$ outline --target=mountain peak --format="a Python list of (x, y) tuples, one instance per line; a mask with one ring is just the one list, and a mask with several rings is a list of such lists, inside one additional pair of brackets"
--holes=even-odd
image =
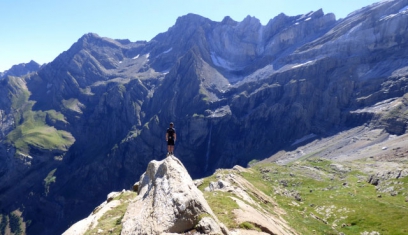
[(94, 33), (90, 33), (92, 32), (85, 34), (80, 38), (80, 40), (83, 39), (81, 40), (88, 39), (94, 39), (101, 38), (98, 34)]
[(203, 23), (207, 21), (211, 21), (211, 20), (202, 16), (196, 14), (190, 13), (188, 14), (177, 18), (175, 25), (175, 26), (182, 25), (195, 25)]
[(259, 19), (256, 18), (256, 17), (249, 15), (248, 15), (244, 18), (243, 22), (252, 22), (250, 21), (256, 22), (260, 22)]
[(239, 23), (234, 20), (229, 16), (225, 16), (221, 23), (224, 24), (233, 26), (237, 24), (237, 23)]
[(242, 27), (250, 27), (259, 28), (257, 27), (261, 26), (260, 20), (255, 17), (248, 15), (243, 19), (243, 21), (239, 23), (239, 26)]
[(10, 69), (5, 71), (2, 73), (0, 73), (0, 78), (2, 78), (8, 76), (14, 76), (18, 77), (23, 76), (30, 73), (38, 71), (40, 68), (42, 66), (33, 60), (29, 61), (31, 62), (26, 63), (22, 63), (15, 65), (13, 65)]

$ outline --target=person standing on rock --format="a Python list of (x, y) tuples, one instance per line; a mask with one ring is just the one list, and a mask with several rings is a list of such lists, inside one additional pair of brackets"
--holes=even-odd
[(169, 127), (166, 132), (166, 139), (168, 147), (168, 151), (167, 155), (173, 155), (174, 150), (174, 146), (176, 139), (176, 130), (175, 130), (173, 122), (171, 122)]

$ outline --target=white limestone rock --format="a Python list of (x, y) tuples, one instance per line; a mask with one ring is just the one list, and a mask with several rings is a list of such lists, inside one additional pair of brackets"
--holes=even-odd
[[(180, 233), (194, 229), (197, 224), (202, 224), (202, 228), (210, 228), (214, 231), (222, 231), (222, 234), (229, 234), (228, 230), (221, 224), (221, 225), (204, 198), (202, 193), (198, 190), (184, 166), (175, 156), (170, 156), (161, 161), (151, 161), (148, 166), (147, 171), (141, 176), (138, 195), (134, 201), (130, 203), (122, 221), (123, 226), (121, 235), (153, 235), (167, 233)], [(217, 223), (211, 223), (211, 226), (204, 222), (199, 221), (203, 214), (205, 218), (209, 217)]]

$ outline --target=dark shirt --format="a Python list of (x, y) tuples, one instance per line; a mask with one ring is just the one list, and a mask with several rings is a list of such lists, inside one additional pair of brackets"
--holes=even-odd
[(174, 135), (176, 132), (177, 131), (173, 128), (168, 128), (167, 131), (169, 141), (170, 140), (174, 140)]

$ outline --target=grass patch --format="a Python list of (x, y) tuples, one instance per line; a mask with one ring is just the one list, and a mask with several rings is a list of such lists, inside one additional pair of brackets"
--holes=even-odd
[(254, 159), (250, 161), (247, 165), (250, 167), (254, 165), (260, 161), (258, 159)]
[(15, 119), (18, 124), (15, 129), (8, 134), (7, 138), (8, 142), (13, 144), (17, 148), (19, 152), (27, 154), (29, 153), (31, 147), (42, 149), (67, 151), (69, 147), (73, 144), (75, 140), (73, 136), (68, 132), (60, 130), (46, 124), (46, 118), (48, 114), (57, 119), (65, 120), (62, 114), (52, 111), (42, 112), (44, 111), (39, 111), (35, 112), (31, 110), (34, 103), (35, 102), (29, 101), (21, 111), (17, 114)]
[(30, 92), (28, 90), (23, 79), (10, 77), (9, 82), (9, 96), (12, 102), (12, 106), (14, 110), (14, 118), (16, 125), (15, 129), (7, 135), (7, 141), (15, 146), (20, 153), (29, 154), (31, 148), (66, 151), (73, 144), (75, 140), (71, 134), (66, 131), (58, 130), (52, 126), (47, 125), (46, 122), (47, 116), (50, 121), (57, 121), (66, 122), (64, 116), (60, 113), (53, 110), (45, 111), (32, 111), (32, 108), (35, 103), (34, 101), (29, 101)]
[(82, 113), (82, 110), (81, 110), (84, 106), (84, 105), (80, 103), (78, 99), (74, 98), (72, 98), (68, 100), (62, 100), (62, 103), (65, 108), (76, 112), (78, 113)]
[(235, 217), (233, 211), (235, 209), (239, 209), (239, 207), (237, 203), (231, 198), (231, 194), (223, 192), (204, 192), (204, 196), (214, 213), (221, 222), (229, 228), (237, 228), (238, 226), (237, 222), (235, 221)]
[(247, 221), (244, 222), (240, 224), (239, 223), (239, 228), (245, 229), (248, 230), (255, 230), (261, 232), (261, 229), (257, 227), (252, 223)]
[(10, 77), (8, 78), (8, 82), (9, 98), (11, 99), (12, 103), (12, 109), (17, 110), (24, 106), (30, 95), (30, 93), (27, 88), (23, 79), (16, 77)]
[(55, 183), (56, 181), (56, 176), (54, 176), (54, 172), (55, 173), (57, 169), (53, 169), (53, 170), (49, 172), (47, 176), (44, 180), (45, 193), (47, 196), (49, 192), (49, 188), (51, 183)]
[[(346, 234), (359, 234), (365, 231), (379, 231), (382, 235), (389, 234), (407, 234), (408, 226), (406, 222), (408, 205), (405, 201), (405, 196), (401, 193), (396, 196), (384, 195), (381, 198), (377, 197), (378, 193), (375, 187), (366, 182), (367, 175), (354, 169), (349, 172), (339, 172), (331, 167), (332, 162), (324, 159), (312, 158), (285, 166), (270, 163), (262, 164), (256, 164), (251, 168), (255, 171), (251, 173), (244, 173), (240, 174), (261, 191), (270, 196), (287, 212), (285, 216), (291, 227), (296, 229), (299, 234), (338, 234), (342, 232)], [(408, 177), (396, 180), (390, 180), (390, 185), (401, 192), (406, 192), (408, 184)], [(272, 213), (273, 207), (262, 207)]]
[(47, 112), (46, 110), (46, 115), (47, 113), (48, 117), (51, 121), (52, 122), (61, 121), (59, 122), (67, 123), (65, 119), (65, 116), (61, 113), (54, 110), (48, 110)]
[(120, 234), (122, 229), (122, 219), (125, 213), (129, 203), (131, 199), (135, 198), (137, 195), (137, 193), (131, 191), (127, 191), (112, 199), (115, 200), (120, 200), (122, 204), (108, 211), (98, 220), (98, 225), (93, 229), (89, 230), (84, 234), (87, 235), (98, 234), (105, 235)]

